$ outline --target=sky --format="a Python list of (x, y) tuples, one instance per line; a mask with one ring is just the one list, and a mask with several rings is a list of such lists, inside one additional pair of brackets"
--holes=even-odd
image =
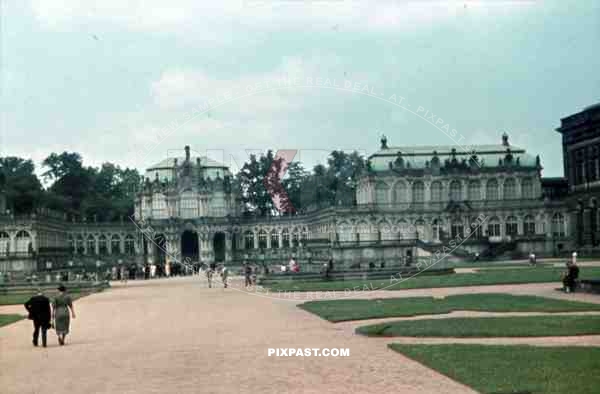
[(280, 0), (276, 1), (110, 0), (99, 2), (76, 0), (2, 0), (0, 22), (0, 155), (32, 158), (41, 173), (41, 161), (52, 152), (75, 151), (83, 156), (84, 164), (97, 166), (106, 161), (142, 170), (169, 156), (183, 156), (183, 147), (189, 144), (193, 152), (227, 163), (235, 172), (251, 154), (269, 149), (297, 149), (296, 158), (310, 168), (335, 148), (369, 155), (379, 149), (382, 133), (392, 146), (497, 144), (505, 131), (511, 142), (542, 158), (543, 176), (563, 176), (561, 136), (556, 130), (562, 118), (600, 101), (600, 2), (596, 1), (418, 1)]

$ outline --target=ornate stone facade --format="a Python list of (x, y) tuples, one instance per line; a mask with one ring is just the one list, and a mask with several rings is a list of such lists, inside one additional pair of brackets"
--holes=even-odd
[[(88, 265), (100, 267), (124, 263), (132, 264), (188, 262), (192, 264), (224, 261), (234, 265), (249, 259), (266, 265), (285, 263), (291, 256), (302, 262), (322, 263), (331, 257), (349, 267), (391, 264), (406, 264), (444, 248), (456, 257), (472, 257), (474, 253), (490, 257), (508, 253), (514, 256), (524, 256), (533, 251), (540, 255), (552, 255), (569, 252), (574, 246), (574, 235), (580, 230), (569, 198), (556, 198), (562, 181), (541, 182), (541, 159), (510, 143), (505, 133), (500, 144), (475, 146), (468, 153), (451, 146), (393, 147), (383, 137), (381, 149), (368, 157), (367, 173), (358, 180), (355, 206), (335, 206), (295, 216), (249, 217), (242, 215), (241, 203), (233, 177), (226, 166), (203, 157), (192, 157), (188, 146), (185, 157), (167, 159), (147, 169), (144, 187), (134, 200), (135, 216), (118, 223), (69, 223), (62, 217), (40, 213), (37, 217), (17, 218), (5, 215), (0, 217), (0, 270), (26, 270)], [(584, 220), (584, 228), (594, 228)]]

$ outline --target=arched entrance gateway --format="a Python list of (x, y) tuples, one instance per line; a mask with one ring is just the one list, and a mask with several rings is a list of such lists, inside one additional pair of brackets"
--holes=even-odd
[(190, 230), (185, 230), (181, 236), (181, 253), (182, 261), (185, 262), (187, 261), (196, 262), (199, 260), (199, 243), (198, 236), (197, 232)]
[(215, 262), (225, 262), (226, 238), (225, 233), (221, 232), (217, 232), (214, 236), (213, 243), (213, 247), (215, 259)]

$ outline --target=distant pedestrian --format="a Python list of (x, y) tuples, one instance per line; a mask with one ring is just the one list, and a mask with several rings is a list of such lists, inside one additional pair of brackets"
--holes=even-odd
[(67, 290), (63, 284), (58, 287), (59, 295), (54, 300), (53, 304), (54, 308), (54, 324), (59, 343), (61, 346), (65, 344), (65, 340), (66, 336), (69, 332), (70, 324), (70, 316), (74, 319), (76, 317), (72, 301), (70, 295), (67, 294)]
[(245, 287), (248, 287), (252, 285), (252, 270), (253, 272), (251, 265), (246, 262), (244, 268), (245, 283)]
[(209, 265), (209, 266), (206, 273), (208, 282), (208, 287), (211, 288), (212, 288), (212, 284), (213, 276), (216, 270), (216, 265), (214, 262)]
[(227, 288), (228, 286), (228, 278), (229, 272), (227, 267), (223, 264), (221, 268), (221, 275), (224, 288)]
[(42, 344), (43, 348), (47, 346), (47, 331), (51, 326), (51, 318), (52, 314), (50, 301), (43, 293), (41, 289), (38, 289), (37, 294), (29, 299), (24, 305), (29, 314), (28, 318), (33, 321), (34, 329), (32, 342), (34, 346), (38, 346), (38, 339), (41, 330)]
[(572, 254), (572, 257), (571, 262), (574, 264), (578, 263), (577, 262), (577, 253), (575, 250)]

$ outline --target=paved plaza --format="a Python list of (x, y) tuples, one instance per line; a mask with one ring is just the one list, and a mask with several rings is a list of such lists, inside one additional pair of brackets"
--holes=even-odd
[[(67, 346), (59, 347), (51, 331), (49, 348), (32, 348), (30, 340), (31, 322), (24, 320), (0, 329), (0, 385), (4, 394), (63, 393), (280, 393), (284, 392), (321, 393), (397, 392), (408, 393), (473, 393), (470, 389), (387, 348), (389, 342), (415, 342), (406, 338), (375, 339), (354, 335), (354, 328), (367, 322), (330, 323), (296, 307), (297, 301), (260, 297), (234, 289), (206, 288), (206, 282), (197, 277), (179, 278), (115, 284), (112, 289), (76, 301), (77, 318), (73, 323)], [(366, 293), (360, 297), (444, 295), (463, 293), (496, 292), (539, 295), (599, 302), (599, 298), (583, 294), (566, 295), (555, 291), (553, 283), (514, 286), (489, 286)], [(268, 357), (268, 348), (350, 348), (350, 357)], [(550, 338), (514, 339), (472, 339), (468, 342), (552, 344), (556, 339)], [(570, 344), (600, 345), (599, 335), (563, 340)], [(0, 307), (0, 313), (24, 313), (20, 306)], [(435, 338), (418, 341), (425, 343), (436, 342)]]

